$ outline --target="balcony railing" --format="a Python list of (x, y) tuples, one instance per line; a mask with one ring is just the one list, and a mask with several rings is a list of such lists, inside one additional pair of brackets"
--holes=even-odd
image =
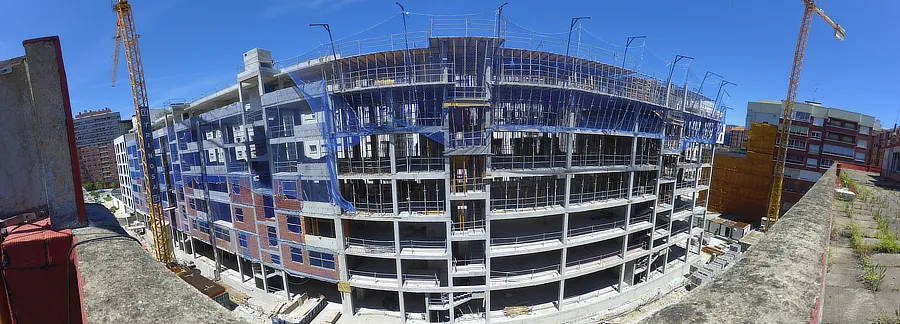
[(631, 155), (627, 154), (615, 155), (611, 154), (591, 155), (573, 155), (572, 160), (572, 166), (590, 167), (607, 166), (622, 166), (631, 164)]
[(549, 240), (561, 240), (562, 236), (562, 232), (544, 232), (546, 233), (541, 233), (523, 236), (509, 237), (491, 238), (491, 245), (494, 246), (517, 245), (548, 241)]
[(632, 194), (633, 196), (652, 195), (654, 191), (655, 187), (656, 186), (651, 186), (647, 185), (649, 186), (635, 186), (634, 185)]
[(500, 271), (492, 270), (490, 273), (492, 282), (500, 282), (505, 283), (531, 281), (549, 275), (560, 272), (560, 265), (550, 265), (536, 268), (511, 271)]
[(366, 159), (362, 160), (358, 159), (338, 159), (338, 169), (340, 173), (364, 173), (368, 174), (377, 173), (390, 173), (390, 159), (380, 159), (376, 160)]
[(358, 201), (352, 201), (352, 203), (357, 210), (362, 212), (377, 213), (382, 213), (393, 214), (393, 204), (390, 202), (379, 202), (374, 199), (364, 199), (364, 196), (363, 199), (358, 199)]
[(625, 224), (624, 220), (619, 221), (609, 222), (608, 223), (593, 225), (575, 228), (568, 229), (568, 236), (573, 237), (582, 235), (586, 235), (603, 232), (611, 230), (618, 228), (624, 228)]
[(584, 203), (605, 201), (615, 199), (627, 199), (628, 188), (621, 188), (617, 189), (607, 190), (602, 190), (593, 192), (577, 193), (570, 193), (570, 204), (579, 204)]
[[(580, 269), (582, 266), (600, 261), (598, 264), (604, 264), (603, 260), (609, 258), (616, 256), (622, 253), (620, 249), (619, 251), (615, 251), (582, 259), (575, 260), (571, 260), (566, 262), (566, 267), (571, 268)], [(605, 263), (611, 263), (614, 261), (609, 261)]]
[(394, 241), (390, 240), (375, 240), (347, 237), (346, 242), (348, 249), (362, 250), (366, 253), (391, 254), (396, 252)]
[(555, 195), (549, 195), (534, 197), (495, 198), (491, 198), (491, 210), (515, 210), (533, 208), (539, 208), (553, 206), (561, 206), (565, 199), (564, 194), (559, 194)]
[(400, 245), (401, 249), (409, 248), (414, 249), (441, 249), (446, 250), (447, 246), (445, 240), (401, 240)]
[(399, 212), (415, 213), (434, 214), (439, 214), (445, 212), (446, 205), (445, 201), (399, 201), (398, 204)]
[(373, 279), (376, 281), (383, 280), (397, 280), (397, 274), (395, 273), (375, 272), (371, 271), (351, 270), (353, 269), (347, 271), (349, 275), (351, 280), (353, 280), (355, 276), (364, 277), (359, 279), (365, 280), (368, 279), (370, 280)]
[(566, 157), (564, 153), (560, 154), (554, 155), (513, 156), (507, 155), (493, 155), (491, 158), (491, 169), (526, 169), (549, 168), (564, 168), (566, 165)]
[(444, 159), (441, 157), (398, 157), (396, 160), (396, 164), (397, 172), (440, 172), (444, 171)]

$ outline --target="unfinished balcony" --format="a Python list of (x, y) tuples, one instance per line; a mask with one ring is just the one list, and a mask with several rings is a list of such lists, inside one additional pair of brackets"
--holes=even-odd
[(403, 287), (420, 289), (444, 287), (448, 286), (448, 279), (447, 262), (444, 260), (401, 260), (401, 270), (403, 283)]
[(393, 257), (397, 252), (394, 239), (393, 226), (391, 222), (364, 221), (358, 220), (345, 220), (345, 241), (346, 247), (345, 252), (349, 254), (354, 254), (362, 256), (389, 257)]
[(343, 175), (350, 174), (391, 174), (390, 159), (390, 142), (389, 135), (369, 135), (360, 138), (358, 145), (343, 147), (336, 152), (337, 160), (338, 172)]
[(635, 153), (635, 165), (640, 166), (655, 166), (659, 164), (660, 146), (660, 139), (637, 137), (637, 150)]
[[(551, 314), (558, 311), (559, 292), (560, 286), (559, 282), (550, 282), (545, 284), (513, 289), (495, 290), (491, 291), (491, 302), (490, 317), (493, 321), (502, 322), (511, 321), (526, 322), (529, 320), (523, 318), (522, 314), (515, 311), (519, 309), (526, 308), (530, 310), (530, 314)], [(552, 323), (552, 317), (548, 317), (550, 320)]]
[(589, 207), (601, 207), (617, 203), (624, 203), (628, 197), (628, 182), (629, 178), (627, 173), (602, 173), (598, 174), (578, 174), (573, 177), (571, 181), (571, 187), (569, 201), (569, 206), (582, 208)]
[(458, 277), (477, 276), (484, 276), (486, 273), (485, 250), (485, 241), (460, 241), (451, 243), (452, 253), (452, 270), (451, 274)]
[(483, 198), (485, 195), (485, 156), (451, 156), (450, 160), (451, 176), (451, 198)]
[(369, 214), (375, 216), (388, 214), (393, 216), (393, 206), (391, 184), (389, 180), (348, 179), (340, 179), (340, 191), (343, 197), (352, 204), (358, 212)]
[(630, 166), (632, 161), (632, 142), (633, 138), (627, 137), (613, 136), (593, 134), (575, 134), (574, 141), (574, 148), (572, 156), (572, 167), (578, 167), (589, 168), (623, 166)]
[(634, 182), (632, 186), (632, 198), (637, 199), (646, 198), (653, 195), (655, 191), (657, 179), (657, 171), (636, 171), (634, 174)]
[(566, 275), (579, 275), (598, 271), (622, 264), (623, 238), (619, 237), (614, 239), (604, 241), (575, 247), (568, 249), (566, 259)]
[(346, 257), (347, 261), (348, 276), (349, 282), (355, 286), (377, 289), (385, 289), (383, 288), (395, 289), (399, 288), (400, 284), (397, 273), (397, 265), (395, 260), (391, 259), (370, 258), (366, 257), (349, 255)]
[(524, 132), (493, 132), (492, 136), (491, 149), (491, 170), (513, 170), (559, 168), (566, 168), (566, 143), (568, 136), (564, 133), (557, 134)]
[(604, 240), (624, 235), (626, 223), (626, 211), (629, 206), (619, 206), (600, 210), (594, 210), (570, 213), (568, 227), (567, 240), (570, 245), (577, 244), (582, 244)]
[(530, 286), (555, 280), (560, 277), (560, 270), (561, 250), (552, 251), (523, 255), (491, 258), (490, 281), (493, 287), (510, 286), (508, 287)]
[(495, 214), (528, 211), (538, 211), (542, 213), (563, 207), (565, 198), (565, 179), (555, 176), (539, 176), (537, 177), (503, 178), (496, 178), (491, 181), (491, 211)]
[(482, 239), (486, 236), (485, 201), (469, 200), (451, 201), (451, 234), (453, 239), (465, 240), (474, 239)]
[(400, 257), (408, 259), (430, 259), (441, 258), (447, 255), (448, 245), (447, 246), (445, 222), (439, 223), (400, 223), (399, 227), (400, 247)]
[(398, 173), (445, 172), (445, 164), (443, 154), (444, 146), (422, 134), (395, 134), (395, 149), (396, 169)]
[(610, 298), (618, 292), (618, 287), (621, 270), (621, 265), (615, 265), (615, 266), (599, 271), (567, 279), (564, 286), (564, 292), (562, 304), (565, 307), (572, 307), (583, 304), (586, 305), (602, 301)]
[(627, 240), (628, 238), (626, 250), (624, 256), (626, 260), (632, 260), (637, 257), (645, 254), (645, 253), (650, 251), (650, 230), (644, 230), (632, 234), (628, 234)]
[(492, 228), (497, 228), (503, 230), (492, 232), (490, 240), (490, 251), (492, 256), (514, 255), (559, 249), (563, 246), (562, 237), (563, 215), (554, 215), (537, 218), (533, 218), (509, 220), (496, 220), (491, 222)]
[(398, 210), (401, 216), (439, 216), (446, 214), (446, 198), (445, 181), (442, 179), (429, 180), (429, 179), (421, 180), (397, 180)]

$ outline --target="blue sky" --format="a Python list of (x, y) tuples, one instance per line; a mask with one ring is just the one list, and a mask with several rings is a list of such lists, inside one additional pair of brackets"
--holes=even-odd
[[(784, 99), (803, 6), (801, 1), (766, 0), (596, 1), (510, 1), (503, 16), (531, 30), (552, 33), (566, 33), (571, 16), (592, 16), (583, 23), (583, 42), (619, 51), (628, 36), (647, 35), (646, 48), (630, 49), (628, 55), (643, 55), (642, 67), (648, 72), (666, 74), (666, 62), (677, 54), (693, 56), (691, 82), (697, 83), (708, 69), (739, 85), (729, 89), (727, 122), (743, 125), (747, 102), (762, 99), (780, 100)], [(167, 0), (133, 0), (151, 106), (159, 107), (169, 100), (188, 100), (233, 83), (242, 63), (240, 54), (254, 47), (270, 49), (276, 60), (294, 57), (328, 41), (324, 30), (307, 27), (312, 22), (331, 23), (336, 40), (384, 23), (359, 35), (364, 38), (403, 31), (394, 1), (336, 0), (183, 1)], [(798, 99), (821, 101), (824, 105), (872, 114), (888, 127), (894, 125), (899, 105), (892, 95), (899, 90), (895, 76), (900, 74), (900, 64), (894, 57), (900, 48), (900, 23), (893, 13), (900, 11), (900, 2), (867, 0), (849, 1), (823, 0), (819, 5), (848, 31), (845, 42), (834, 40), (831, 28), (818, 17), (813, 19)], [(124, 58), (120, 61), (118, 86), (110, 87), (115, 19), (109, 1), (4, 1), (4, 18), (0, 20), (0, 60), (22, 55), (21, 40), (50, 35), (61, 36), (74, 111), (109, 107), (130, 117), (133, 109)], [(405, 1), (411, 31), (424, 29), (432, 15), (484, 13), (473, 17), (490, 19), (501, 1)], [(683, 63), (676, 74), (684, 76)]]

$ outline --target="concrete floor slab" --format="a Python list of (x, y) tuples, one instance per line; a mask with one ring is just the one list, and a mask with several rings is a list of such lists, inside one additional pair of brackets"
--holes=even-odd
[(871, 262), (877, 264), (888, 267), (900, 267), (900, 254), (876, 253), (870, 257)]
[(833, 244), (830, 248), (829, 262), (832, 264), (832, 268), (837, 265), (849, 265), (855, 267), (857, 263), (855, 256), (855, 251), (851, 247), (847, 246), (845, 247), (837, 246)]
[(869, 323), (873, 317), (872, 310), (876, 307), (874, 295), (869, 290), (862, 288), (826, 287), (825, 292), (825, 300), (823, 304), (823, 324)]
[(861, 271), (856, 264), (833, 264), (827, 275), (827, 282), (826, 291), (832, 287), (853, 288), (865, 288), (858, 279)]

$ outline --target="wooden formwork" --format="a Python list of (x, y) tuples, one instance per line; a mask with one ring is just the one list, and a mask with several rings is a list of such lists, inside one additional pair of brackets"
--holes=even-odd
[(772, 183), (773, 161), (777, 133), (778, 129), (776, 125), (753, 123), (750, 128), (746, 154), (736, 155), (717, 154), (713, 168), (713, 174), (710, 187), (709, 210), (721, 213), (734, 215), (752, 224), (758, 224), (760, 219), (765, 216)]

